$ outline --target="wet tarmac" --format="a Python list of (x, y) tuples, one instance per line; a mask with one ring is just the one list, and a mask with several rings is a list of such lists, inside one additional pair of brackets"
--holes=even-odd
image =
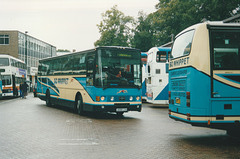
[(84, 116), (76, 115), (72, 110), (57, 106), (53, 107), (47, 107), (44, 102), (30, 94), (26, 99), (14, 98), (12, 99), (0, 100), (0, 133), (0, 159), (84, 159), (123, 159), (121, 158), (134, 159), (189, 158), (239, 158), (240, 154), (240, 139), (228, 136), (225, 131), (196, 127), (183, 123), (175, 121), (169, 118), (167, 108), (153, 107), (149, 104), (143, 104), (143, 108), (142, 112), (129, 112), (120, 117), (114, 114), (99, 114), (89, 113)]

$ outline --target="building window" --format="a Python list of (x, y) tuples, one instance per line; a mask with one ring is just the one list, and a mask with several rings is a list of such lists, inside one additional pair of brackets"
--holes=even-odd
[(9, 43), (9, 35), (0, 35), (0, 45), (8, 45)]

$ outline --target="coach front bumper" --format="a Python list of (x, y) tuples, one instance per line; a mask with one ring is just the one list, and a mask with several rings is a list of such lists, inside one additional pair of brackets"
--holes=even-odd
[(121, 112), (136, 111), (141, 112), (142, 106), (142, 104), (141, 103), (137, 104), (133, 104), (135, 105), (128, 103), (116, 103), (113, 105), (102, 104), (96, 105), (84, 104), (84, 110), (88, 111), (101, 112)]

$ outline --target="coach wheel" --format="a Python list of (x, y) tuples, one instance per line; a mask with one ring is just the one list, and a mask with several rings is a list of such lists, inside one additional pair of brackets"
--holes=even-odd
[(77, 112), (79, 115), (83, 115), (84, 111), (83, 110), (83, 102), (82, 97), (83, 96), (79, 95), (76, 97), (75, 104), (75, 108)]
[(50, 107), (52, 105), (50, 97), (50, 95), (49, 91), (47, 91), (46, 96), (46, 105)]

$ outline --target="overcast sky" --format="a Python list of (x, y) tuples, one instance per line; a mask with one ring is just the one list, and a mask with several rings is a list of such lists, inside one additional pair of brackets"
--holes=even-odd
[(137, 17), (139, 11), (142, 11), (148, 14), (155, 11), (155, 6), (160, 0), (0, 0), (0, 30), (17, 30), (23, 32), (28, 31), (28, 34), (38, 39), (42, 40), (55, 46), (59, 49), (64, 49), (81, 51), (82, 50), (94, 48), (94, 42), (99, 39), (100, 35), (96, 25), (99, 24), (102, 19), (101, 14), (113, 7), (115, 5), (117, 5), (119, 10), (123, 12), (125, 15)]

